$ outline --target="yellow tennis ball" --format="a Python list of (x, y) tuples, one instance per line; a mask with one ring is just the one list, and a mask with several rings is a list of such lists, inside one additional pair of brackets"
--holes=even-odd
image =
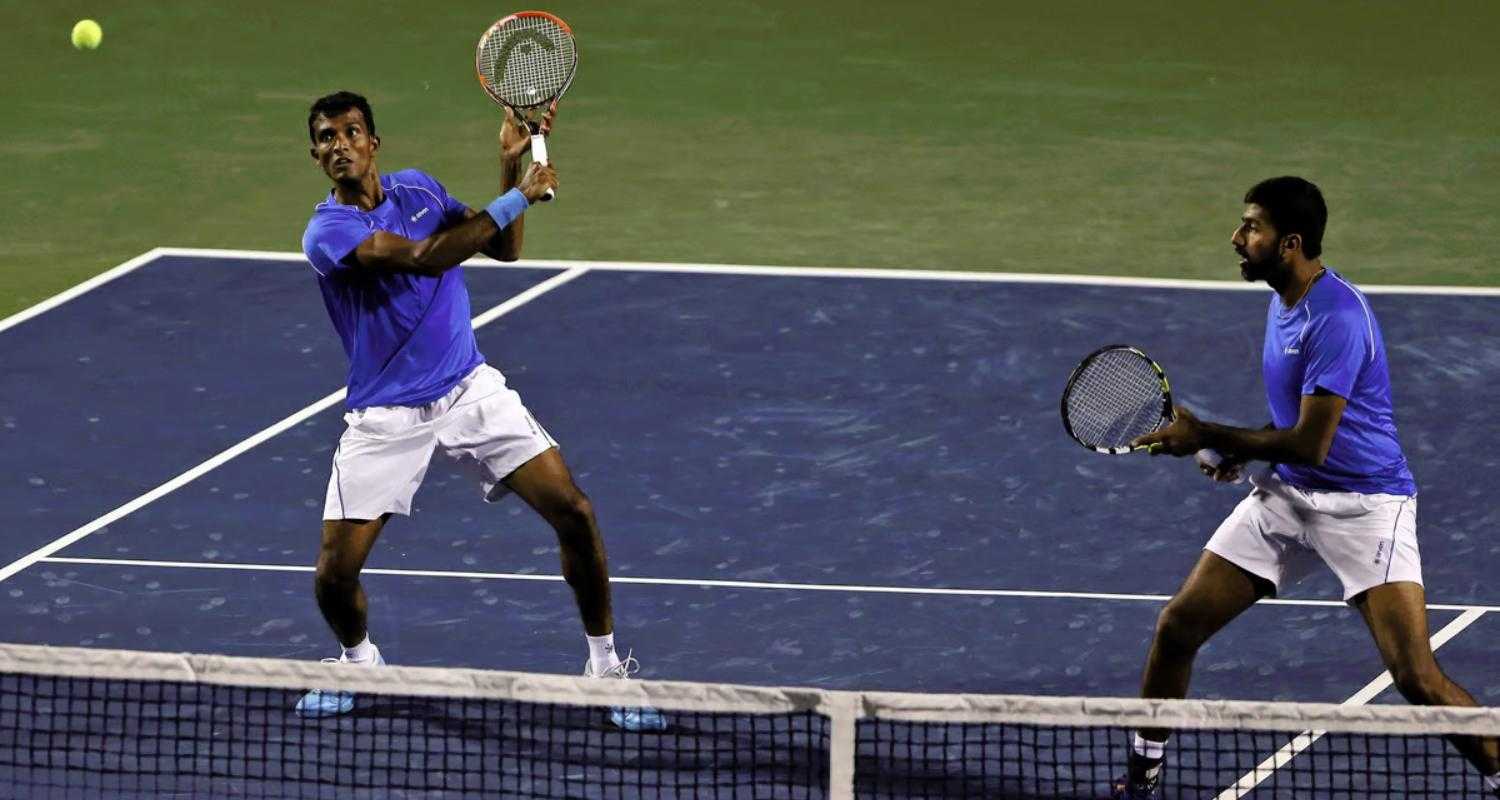
[(91, 19), (83, 19), (76, 23), (71, 32), (71, 40), (74, 47), (81, 50), (86, 49), (92, 50), (100, 45), (102, 38), (102, 29), (98, 23)]

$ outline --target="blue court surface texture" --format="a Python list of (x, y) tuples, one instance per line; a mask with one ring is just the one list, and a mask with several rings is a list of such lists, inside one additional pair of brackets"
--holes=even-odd
[[(481, 349), (554, 436), (598, 513), (611, 560), (618, 642), (642, 660), (641, 677), (868, 690), (1134, 696), (1155, 616), (1246, 487), (1212, 485), (1186, 460), (1094, 456), (1065, 436), (1057, 400), (1070, 370), (1085, 353), (1113, 341), (1138, 345), (1165, 366), (1179, 398), (1208, 418), (1254, 427), (1267, 421), (1258, 365), (1268, 293), (1264, 286), (980, 274), (525, 262), (466, 267)], [(295, 254), (154, 250), (66, 300), (0, 324), (0, 640), (11, 642), (312, 659), (338, 654), (311, 595), (322, 503), (341, 422), (345, 359), (308, 266)], [(1500, 551), (1494, 399), (1500, 392), (1500, 294), (1483, 290), (1371, 291), (1388, 348), (1403, 443), (1421, 488), (1418, 530), (1440, 662), (1485, 705), (1500, 705), (1500, 601), (1492, 585)], [(516, 498), (483, 504), (476, 475), (439, 457), (407, 518), (392, 519), (366, 567), (372, 636), (391, 663), (578, 673), (587, 653), (552, 531)], [(1383, 672), (1369, 635), (1325, 569), (1251, 610), (1205, 647), (1194, 672), (1193, 697), (1344, 702)], [(1403, 702), (1388, 688), (1374, 702)]]

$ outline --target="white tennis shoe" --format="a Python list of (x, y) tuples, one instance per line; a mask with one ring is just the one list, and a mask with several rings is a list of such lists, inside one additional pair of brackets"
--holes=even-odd
[[(352, 712), (354, 705), (354, 693), (346, 691), (314, 689), (305, 694), (294, 707), (297, 715), (306, 718), (318, 718), (342, 715)], [(322, 663), (332, 663), (355, 664), (342, 655), (338, 658), (323, 658)], [(385, 662), (377, 649), (373, 664), (356, 666), (383, 666)]]
[[(667, 724), (665, 717), (653, 707), (611, 707), (610, 712), (610, 722), (620, 729), (633, 732), (666, 730)], [(628, 654), (626, 658), (615, 666), (598, 674), (594, 674), (592, 662), (585, 663), (584, 677), (602, 679), (629, 680), (640, 668), (638, 661)]]

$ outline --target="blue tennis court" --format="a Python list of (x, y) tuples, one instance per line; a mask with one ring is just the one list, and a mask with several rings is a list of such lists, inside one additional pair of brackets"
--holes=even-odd
[[(618, 636), (643, 662), (642, 677), (869, 690), (1134, 696), (1154, 616), (1244, 489), (1211, 485), (1182, 460), (1092, 456), (1067, 439), (1057, 419), (1057, 397), (1076, 359), (1105, 342), (1135, 343), (1165, 365), (1180, 398), (1209, 416), (1244, 425), (1264, 422), (1258, 360), (1266, 299), (1263, 287), (1006, 276), (532, 262), (467, 269), (481, 348), (554, 435), (598, 511), (612, 563)], [(345, 361), (306, 263), (289, 255), (158, 249), (86, 292), (0, 328), (0, 420), (1, 628), (10, 642), (315, 659), (338, 653), (310, 593), (322, 500), (341, 421)], [(1420, 537), (1439, 659), (1483, 704), (1500, 704), (1500, 602), (1488, 578), (1499, 555), (1491, 399), (1500, 394), (1500, 295), (1479, 292), (1373, 293), (1388, 344), (1404, 443), (1421, 487)], [(368, 564), (372, 635), (392, 663), (578, 673), (587, 653), (550, 530), (515, 498), (488, 507), (469, 473), (441, 461), (430, 471), (413, 516), (392, 521)], [(1383, 671), (1365, 629), (1325, 573), (1254, 609), (1208, 645), (1195, 670), (1194, 697), (1339, 702), (1352, 697)], [(1388, 689), (1375, 702), (1402, 702)]]

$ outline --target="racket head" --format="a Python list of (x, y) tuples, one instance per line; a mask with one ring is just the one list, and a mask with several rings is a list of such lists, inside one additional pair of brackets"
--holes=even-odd
[(483, 89), (494, 102), (510, 107), (521, 116), (529, 116), (526, 111), (541, 109), (561, 97), (569, 87), (577, 68), (578, 54), (571, 28), (561, 18), (544, 11), (521, 11), (501, 19), (490, 26), (480, 38), (476, 50), (476, 74)]
[(1133, 439), (1160, 429), (1173, 420), (1173, 407), (1170, 387), (1163, 369), (1140, 349), (1129, 345), (1116, 344), (1103, 347), (1086, 356), (1070, 375), (1061, 399), (1061, 416), (1068, 435), (1085, 448), (1099, 453), (1117, 455), (1146, 449), (1129, 445)]

